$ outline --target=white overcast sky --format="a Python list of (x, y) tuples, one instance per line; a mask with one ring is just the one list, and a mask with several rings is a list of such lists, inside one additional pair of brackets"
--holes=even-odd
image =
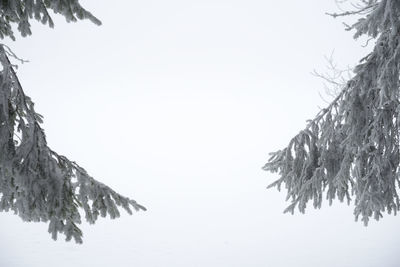
[(335, 50), (334, 58), (343, 68), (354, 65), (368, 50), (352, 39), (352, 33), (346, 32), (340, 20), (326, 16), (325, 12), (339, 11), (333, 1), (206, 0), (86, 1), (80, 3), (103, 21), (100, 28), (86, 21), (68, 25), (61, 17), (53, 16), (57, 26), (53, 29), (34, 23), (33, 36), (6, 43), (20, 56), (31, 61), (20, 66), (18, 74), (25, 91), (36, 102), (36, 110), (45, 117), (44, 127), (50, 147), (80, 164), (93, 176), (123, 194), (131, 197), (147, 207), (149, 211), (136, 213), (130, 216), (123, 212), (121, 218), (114, 220), (101, 218), (93, 227), (83, 223), (84, 244), (66, 243), (61, 236), (55, 243), (47, 232), (47, 223), (27, 223), (11, 213), (0, 213), (0, 266), (9, 267), (131, 266), (142, 267), (235, 267), (295, 266), (354, 267), (394, 267), (400, 265), (400, 244), (399, 217), (386, 214), (380, 222), (372, 221), (367, 228), (360, 222), (354, 222), (352, 206), (336, 203), (330, 208), (326, 203), (320, 211), (309, 207), (306, 214), (281, 214), (286, 205), (284, 192), (265, 188), (278, 176), (260, 170), (268, 158), (268, 153), (285, 147), (289, 141), (325, 104), (319, 95), (324, 93), (322, 81), (309, 74), (315, 69), (325, 71), (324, 56)]

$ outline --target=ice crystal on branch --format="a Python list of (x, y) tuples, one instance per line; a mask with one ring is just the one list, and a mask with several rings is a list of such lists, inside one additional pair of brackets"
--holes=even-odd
[[(52, 150), (48, 147), (45, 134), (40, 125), (42, 121), (42, 116), (35, 112), (33, 102), (24, 92), (8, 56), (16, 57), (7, 46), (0, 44), (0, 211), (13, 211), (26, 221), (49, 222), (49, 232), (55, 240), (59, 233), (65, 235), (67, 242), (73, 238), (78, 243), (82, 243), (82, 233), (77, 225), (81, 223), (81, 215), (78, 211), (83, 210), (86, 220), (90, 223), (95, 223), (99, 216), (104, 217), (108, 214), (112, 219), (120, 216), (119, 208), (124, 208), (130, 215), (133, 209), (137, 211), (146, 209), (135, 201), (119, 194), (107, 186), (93, 179), (83, 168)], [(88, 19), (97, 24), (101, 22), (80, 6), (77, 0), (46, 0), (42, 1), (34, 0), (8, 0), (0, 2), (0, 38), (8, 37), (15, 39), (12, 29), (12, 23), (16, 23), (22, 36), (30, 35), (30, 28), (29, 19), (34, 18), (52, 27), (53, 23), (48, 13), (48, 8), (66, 17), (67, 21), (75, 21), (79, 19)]]
[(131, 214), (131, 207), (136, 210), (146, 209), (134, 201), (117, 193), (107, 186), (91, 178), (84, 169), (74, 162), (69, 161), (66, 157), (59, 155), (47, 146), (44, 132), (40, 125), (41, 116), (35, 112), (33, 103), (29, 97), (25, 95), (12, 66), (9, 61), (4, 47), (0, 45), (0, 61), (2, 68), (0, 75), (0, 180), (0, 211), (7, 211), (12, 210), (26, 221), (50, 221), (49, 230), (55, 240), (58, 233), (63, 233), (67, 240), (74, 238), (76, 242), (81, 243), (82, 232), (76, 225), (82, 222), (78, 209), (83, 208), (86, 220), (91, 223), (95, 222), (100, 214), (104, 218), (107, 214), (112, 218), (119, 217), (118, 205)]
[(102, 24), (99, 20), (81, 6), (77, 0), (4, 0), (0, 2), (0, 38), (3, 38), (7, 36), (14, 40), (16, 40), (11, 26), (15, 23), (19, 32), (24, 37), (31, 34), (31, 26), (29, 22), (32, 18), (43, 23), (53, 27), (54, 25), (48, 10), (52, 10), (54, 13), (63, 15), (66, 18), (67, 22), (74, 22), (78, 19), (88, 19), (98, 25)]
[(363, 34), (376, 39), (376, 43), (372, 52), (360, 61), (354, 70), (354, 76), (344, 85), (342, 90), (332, 103), (309, 122), (308, 126), (292, 139), (287, 147), (274, 153), (264, 167), (266, 171), (279, 172), (280, 178), (269, 186), (280, 189), (283, 184), (287, 190), (287, 199), (292, 202), (285, 211), (293, 213), (296, 207), (303, 213), (310, 200), (315, 208), (320, 208), (324, 194), (330, 203), (336, 198), (341, 201), (354, 199), (354, 209), (355, 219), (360, 218), (367, 225), (370, 218), (379, 219), (384, 211), (396, 214), (400, 207), (398, 192), (400, 184), (399, 177), (400, 149), (399, 138), (400, 116), (399, 87), (400, 53), (400, 0), (362, 1), (358, 11), (333, 15), (365, 14), (355, 24), (348, 26), (348, 30), (355, 30), (355, 39)]

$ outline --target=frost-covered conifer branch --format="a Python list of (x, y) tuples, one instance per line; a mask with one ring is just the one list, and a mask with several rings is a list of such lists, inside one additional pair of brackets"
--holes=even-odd
[(82, 168), (77, 164), (51, 150), (47, 145), (45, 134), (40, 125), (42, 117), (34, 109), (34, 104), (29, 97), (25, 95), (20, 83), (3, 47), (0, 44), (0, 61), (2, 68), (0, 76), (0, 211), (7, 211), (11, 210), (27, 221), (49, 221), (49, 232), (55, 240), (58, 233), (64, 234), (69, 241), (72, 237), (78, 243), (82, 243), (82, 233), (77, 224), (81, 223), (80, 208), (84, 211), (86, 220), (90, 223), (94, 223), (100, 214), (104, 218), (107, 214), (112, 218), (120, 217), (118, 207), (123, 207), (130, 215), (132, 212), (131, 207), (137, 211), (146, 209), (133, 200), (119, 194), (107, 186), (95, 180)]
[[(340, 13), (329, 13), (327, 12), (326, 14), (331, 16), (335, 18), (340, 17), (355, 15), (363, 15), (368, 13), (378, 5), (378, 3), (376, 3), (380, 0), (363, 0), (358, 4), (352, 4), (352, 5), (355, 9), (356, 10), (348, 11), (344, 11)], [(346, 2), (347, 2), (347, 0), (343, 1), (336, 1), (337, 4), (342, 4)]]
[(18, 30), (23, 37), (31, 35), (31, 26), (29, 21), (32, 19), (39, 21), (44, 24), (48, 24), (52, 28), (54, 27), (54, 23), (48, 11), (51, 10), (55, 13), (63, 15), (66, 18), (67, 22), (74, 22), (80, 19), (88, 19), (99, 26), (101, 23), (99, 19), (98, 19), (80, 5), (78, 0), (14, 0), (10, 1), (0, 1), (0, 38), (9, 37), (15, 41), (14, 33), (12, 28), (13, 24), (16, 24)]
[(383, 0), (381, 1), (362, 1), (376, 4), (366, 16), (360, 19), (351, 27), (356, 31), (355, 38), (363, 34), (376, 38), (376, 44), (372, 52), (361, 61), (354, 70), (354, 76), (346, 84), (343, 90), (333, 102), (319, 113), (314, 120), (310, 121), (307, 127), (292, 139), (287, 147), (282, 150), (273, 153), (267, 164), (263, 168), (269, 171), (279, 173), (280, 178), (269, 186), (280, 189), (283, 183), (287, 190), (287, 199), (292, 202), (285, 211), (293, 213), (296, 207), (303, 213), (308, 202), (312, 201), (315, 208), (321, 207), (324, 193), (330, 204), (336, 197), (341, 201), (347, 200), (349, 203), (354, 196), (355, 218), (360, 218), (367, 226), (370, 216), (378, 220), (384, 212), (396, 214), (400, 209), (400, 202), (398, 192), (400, 185), (399, 177), (400, 151), (399, 137), (400, 117), (399, 84), (400, 60), (400, 0)]
[[(11, 56), (23, 63), (7, 46), (0, 43), (0, 119), (0, 211), (7, 211), (12, 210), (26, 221), (49, 221), (49, 231), (55, 240), (58, 233), (64, 234), (67, 240), (73, 239), (78, 243), (82, 243), (82, 232), (77, 226), (81, 221), (80, 208), (84, 211), (86, 220), (90, 223), (94, 223), (100, 215), (104, 217), (108, 214), (112, 218), (120, 217), (118, 207), (124, 208), (128, 213), (132, 213), (131, 207), (136, 210), (145, 210), (145, 208), (134, 201), (117, 193), (107, 186), (95, 180), (82, 168), (77, 164), (51, 150), (47, 145), (45, 134), (40, 125), (42, 118), (34, 109), (34, 104), (29, 97), (25, 95), (14, 70), (14, 66), (9, 61), (7, 55)], [(0, 1), (0, 38), (9, 37), (15, 41), (13, 29), (14, 23), (23, 37), (31, 34), (30, 20), (35, 19), (53, 28), (54, 24), (47, 10), (64, 16), (68, 22), (80, 19), (88, 19), (98, 25), (102, 24), (99, 20), (81, 6), (78, 0), (15, 0), (11, 1)]]

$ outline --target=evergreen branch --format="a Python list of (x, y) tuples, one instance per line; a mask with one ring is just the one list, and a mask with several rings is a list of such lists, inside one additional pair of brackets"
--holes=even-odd
[(322, 194), (325, 193), (330, 205), (336, 197), (341, 201), (346, 200), (350, 204), (351, 196), (355, 196), (354, 203), (354, 213), (356, 220), (360, 217), (366, 226), (371, 216), (378, 220), (385, 211), (396, 214), (400, 209), (400, 204), (398, 192), (400, 184), (400, 129), (400, 84), (399, 80), (400, 68), (400, 1), (381, 0), (367, 16), (355, 24), (356, 35), (365, 34), (378, 38), (373, 52), (367, 55), (354, 70), (355, 75), (347, 82), (345, 87), (326, 109), (321, 110), (313, 120), (291, 140), (286, 148), (273, 153), (263, 169), (272, 172), (279, 172), (280, 178), (268, 186), (280, 188), (283, 183), (287, 190), (287, 200), (291, 199), (291, 203), (285, 212), (293, 212), (296, 206), (303, 213), (308, 202), (313, 199), (314, 208), (320, 208), (322, 201)]
[(45, 24), (48, 24), (50, 28), (54, 28), (54, 23), (48, 11), (50, 8), (54, 13), (63, 15), (68, 22), (74, 22), (78, 20), (88, 19), (93, 23), (97, 25), (101, 25), (101, 21), (94, 16), (80, 5), (79, 0), (39, 0), (35, 1), (27, 0), (15, 0), (11, 1), (0, 1), (0, 38), (10, 37), (13, 41), (15, 38), (12, 25), (17, 24), (17, 28), (21, 35), (24, 37), (31, 35), (31, 26), (29, 22), (32, 18)]
[[(13, 67), (8, 58), (6, 50), (0, 44), (0, 59), (3, 69), (0, 73), (0, 146), (0, 204), (0, 211), (12, 210), (25, 220), (30, 221), (49, 221), (49, 232), (55, 240), (59, 232), (65, 235), (67, 241), (73, 238), (78, 243), (82, 243), (82, 232), (76, 225), (82, 222), (78, 207), (84, 211), (86, 220), (90, 223), (94, 223), (100, 214), (104, 218), (107, 214), (113, 219), (120, 216), (118, 206), (124, 209), (132, 215), (131, 207), (137, 211), (146, 209), (135, 201), (117, 193), (109, 187), (97, 181), (87, 174), (85, 170), (76, 163), (50, 149), (47, 145), (45, 134), (40, 125), (41, 116), (35, 112), (33, 102), (25, 94)], [(13, 139), (17, 131), (21, 133), (19, 144), (15, 144)]]

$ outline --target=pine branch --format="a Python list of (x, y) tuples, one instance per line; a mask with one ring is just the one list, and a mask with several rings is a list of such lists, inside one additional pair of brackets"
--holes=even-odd
[(97, 181), (87, 174), (85, 170), (76, 163), (69, 160), (64, 156), (58, 154), (47, 146), (45, 134), (40, 125), (42, 116), (34, 111), (34, 104), (24, 92), (11, 63), (3, 46), (0, 46), (0, 62), (3, 68), (0, 75), (0, 211), (12, 210), (26, 221), (49, 221), (49, 231), (55, 240), (58, 233), (64, 234), (69, 241), (72, 237), (78, 243), (82, 243), (82, 232), (77, 225), (81, 223), (80, 208), (84, 211), (86, 221), (94, 224), (100, 214), (104, 218), (107, 214), (113, 219), (120, 216), (118, 206), (124, 209), (132, 215), (131, 207), (137, 211), (146, 209), (135, 201), (119, 194), (107, 186)]
[(79, 19), (80, 20), (87, 19), (97, 25), (101, 25), (101, 21), (94, 16), (80, 5), (78, 0), (14, 0), (12, 1), (0, 1), (0, 38), (3, 39), (8, 37), (15, 41), (15, 36), (13, 30), (13, 25), (16, 24), (18, 30), (23, 37), (25, 37), (32, 34), (31, 29), (30, 21), (32, 18), (44, 24), (48, 24), (52, 28), (54, 27), (54, 23), (48, 11), (51, 10), (55, 13), (63, 15), (68, 22), (75, 22)]
[(400, 210), (400, 202), (398, 192), (400, 185), (400, 144), (399, 136), (400, 118), (399, 84), (400, 62), (400, 1), (381, 0), (366, 16), (354, 25), (356, 37), (362, 34), (378, 37), (374, 50), (354, 69), (355, 76), (347, 82), (345, 87), (327, 108), (320, 111), (315, 118), (308, 123), (307, 127), (292, 139), (287, 147), (271, 154), (270, 159), (262, 169), (279, 173), (280, 178), (269, 186), (280, 190), (283, 183), (287, 191), (287, 199), (292, 201), (285, 211), (293, 213), (296, 206), (303, 214), (308, 202), (312, 200), (315, 208), (321, 207), (324, 194), (330, 203), (336, 198), (349, 203), (354, 196), (354, 213), (356, 220), (360, 217), (366, 226), (371, 216), (377, 220), (382, 217), (382, 212), (395, 213)]

